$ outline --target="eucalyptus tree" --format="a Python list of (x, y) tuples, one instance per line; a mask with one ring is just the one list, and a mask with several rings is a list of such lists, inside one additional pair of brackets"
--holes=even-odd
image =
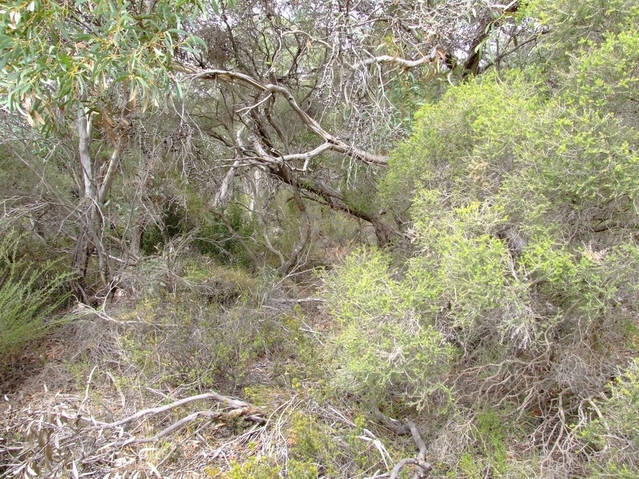
[(133, 124), (138, 116), (151, 106), (157, 107), (164, 103), (167, 92), (176, 85), (171, 69), (174, 52), (193, 50), (198, 43), (197, 38), (185, 32), (183, 28), (190, 18), (205, 12), (205, 3), (196, 1), (120, 2), (90, 1), (61, 2), (42, 0), (4, 2), (2, 6), (2, 26), (0, 32), (0, 89), (3, 110), (21, 113), (30, 126), (40, 130), (45, 137), (55, 137), (67, 141), (73, 137), (76, 144), (71, 172), (77, 184), (76, 193), (79, 199), (74, 215), (77, 222), (76, 244), (73, 261), (74, 268), (86, 276), (89, 257), (96, 252), (103, 283), (108, 281), (110, 258), (104, 246), (104, 217), (101, 213), (126, 152)]

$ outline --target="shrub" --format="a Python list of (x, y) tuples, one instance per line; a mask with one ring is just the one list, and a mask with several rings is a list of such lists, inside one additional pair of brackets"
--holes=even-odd
[[(469, 478), (490, 466), (493, 475), (510, 473), (511, 460), (501, 445), (517, 431), (511, 418), (527, 426), (530, 446), (518, 467), (544, 467), (543, 477), (567, 477), (580, 474), (583, 458), (570, 424), (583, 421), (592, 398), (604, 392), (612, 372), (631, 355), (637, 356), (637, 346), (626, 333), (636, 323), (639, 264), (637, 199), (639, 195), (639, 131), (633, 102), (639, 83), (637, 71), (639, 35), (634, 22), (625, 22), (639, 13), (633, 2), (614, 0), (627, 14), (612, 21), (603, 2), (564, 1), (566, 11), (578, 14), (573, 26), (583, 34), (585, 22), (599, 33), (579, 43), (564, 63), (565, 69), (545, 78), (534, 65), (526, 70), (488, 74), (450, 89), (438, 103), (425, 105), (415, 117), (412, 136), (390, 154), (388, 170), (380, 189), (385, 208), (401, 220), (412, 246), (402, 266), (394, 270), (387, 258), (376, 252), (358, 252), (327, 280), (327, 299), (340, 328), (335, 341), (336, 374), (345, 389), (372, 398), (415, 402), (421, 408), (431, 387), (451, 390), (456, 399), (449, 416), (466, 417), (489, 403), (495, 410), (474, 416), (477, 433), (468, 440), (489, 445), (476, 451), (456, 449), (457, 462)], [(639, 446), (632, 428), (635, 387), (636, 374), (626, 376), (605, 408), (625, 420), (598, 431), (594, 445), (607, 451), (598, 469), (617, 477), (637, 477), (635, 452)], [(614, 435), (622, 439), (621, 455), (613, 454)], [(535, 8), (546, 9), (557, 2), (534, 0)], [(556, 28), (574, 38), (564, 24)], [(444, 415), (426, 417), (430, 424)], [(551, 18), (563, 15), (553, 8)]]
[(48, 262), (43, 266), (36, 266), (24, 255), (20, 255), (19, 246), (21, 237), (11, 231), (0, 242), (0, 359), (14, 352), (28, 341), (42, 337), (53, 327), (61, 323), (62, 319), (53, 317), (53, 313), (68, 299), (70, 293), (63, 291), (63, 286), (70, 278), (70, 273), (59, 273), (55, 262)]
[(443, 386), (443, 377), (454, 349), (444, 343), (441, 335), (414, 311), (414, 288), (407, 282), (391, 279), (389, 272), (389, 260), (381, 252), (374, 250), (360, 250), (349, 257), (345, 265), (326, 278), (328, 304), (339, 323), (339, 329), (332, 344), (334, 355), (339, 366), (337, 370), (338, 386), (356, 393), (367, 399), (382, 402), (395, 399), (423, 410), (429, 400), (436, 396), (447, 395), (447, 390)]
[(630, 365), (622, 376), (617, 379), (613, 385), (610, 397), (593, 407), (593, 413), (596, 418), (581, 431), (582, 437), (591, 451), (591, 477), (635, 478), (639, 476), (639, 359), (635, 359)]

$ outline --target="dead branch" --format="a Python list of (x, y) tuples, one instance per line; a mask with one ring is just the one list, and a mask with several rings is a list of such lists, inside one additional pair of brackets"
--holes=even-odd
[(152, 437), (140, 439), (131, 439), (124, 444), (129, 444), (133, 443), (138, 444), (152, 442), (154, 442), (164, 437), (188, 423), (201, 416), (212, 418), (219, 418), (223, 414), (216, 411), (198, 411), (183, 418)]
[(319, 123), (300, 108), (290, 91), (282, 86), (270, 84), (265, 86), (266, 91), (279, 93), (284, 97), (291, 107), (311, 130), (326, 142), (331, 145), (330, 149), (337, 152), (346, 154), (365, 163), (370, 164), (386, 165), (389, 161), (387, 156), (373, 154), (349, 145), (343, 141), (335, 137), (322, 128)]
[(423, 477), (432, 469), (432, 465), (423, 461), (416, 459), (408, 458), (400, 461), (393, 469), (390, 475), (390, 479), (396, 479), (401, 469), (407, 465), (412, 465), (416, 466), (422, 470), (421, 473), (416, 471), (417, 477)]
[(143, 444), (149, 442), (154, 442), (159, 440), (188, 423), (202, 416), (215, 419), (226, 416), (231, 417), (244, 416), (245, 419), (255, 422), (259, 424), (263, 424), (267, 421), (263, 417), (256, 414), (248, 415), (251, 410), (252, 406), (248, 408), (234, 409), (229, 413), (225, 415), (217, 411), (198, 411), (183, 418), (164, 429), (152, 437), (147, 437), (143, 439), (131, 439), (124, 444)]
[(191, 402), (208, 399), (223, 403), (235, 409), (243, 409), (245, 408), (254, 412), (260, 412), (248, 403), (212, 392), (202, 394), (185, 398), (164, 406), (140, 410), (136, 413), (119, 421), (111, 423), (102, 423), (101, 426), (111, 428), (120, 426), (136, 420), (148, 415), (161, 413)]
[(376, 419), (397, 434), (401, 435), (405, 435), (410, 433), (419, 451), (416, 459), (410, 458), (401, 460), (393, 469), (390, 476), (391, 479), (396, 478), (403, 467), (410, 464), (417, 466), (422, 472), (416, 472), (417, 477), (423, 477), (432, 469), (432, 465), (425, 461), (427, 452), (427, 448), (416, 425), (412, 421), (407, 420), (402, 424), (398, 421), (387, 416), (381, 412), (376, 404), (373, 407), (373, 413)]
[(281, 94), (296, 114), (309, 129), (323, 140), (324, 144), (308, 152), (293, 155), (290, 159), (304, 159), (311, 158), (329, 150), (344, 154), (368, 164), (386, 165), (389, 157), (382, 155), (377, 155), (360, 149), (346, 143), (328, 132), (313, 118), (301, 108), (288, 88), (274, 84), (264, 84), (249, 75), (232, 71), (214, 69), (201, 71), (189, 70), (191, 80), (202, 79), (232, 83), (240, 83), (270, 94)]
[(363, 60), (356, 64), (350, 65), (353, 70), (355, 70), (363, 66), (375, 63), (393, 63), (401, 66), (405, 68), (413, 68), (431, 62), (431, 58), (427, 57), (423, 57), (419, 59), (415, 60), (410, 60), (403, 58), (395, 56), (385, 55), (374, 57)]

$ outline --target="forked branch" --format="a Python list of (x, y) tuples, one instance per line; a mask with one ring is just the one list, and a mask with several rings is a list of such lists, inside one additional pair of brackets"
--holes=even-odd
[(327, 150), (345, 154), (366, 164), (387, 165), (388, 157), (384, 155), (379, 155), (365, 151), (347, 143), (326, 131), (319, 123), (301, 108), (288, 88), (274, 84), (265, 84), (250, 76), (242, 73), (231, 71), (214, 69), (201, 71), (188, 70), (191, 74), (191, 79), (202, 79), (232, 83), (237, 83), (257, 89), (262, 92), (281, 95), (304, 124), (314, 133), (323, 140), (323, 144), (309, 152), (290, 155), (287, 159), (283, 156), (282, 160), (308, 159), (317, 156)]

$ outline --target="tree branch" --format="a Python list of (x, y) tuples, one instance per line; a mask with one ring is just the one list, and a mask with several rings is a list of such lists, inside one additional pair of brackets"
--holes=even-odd
[(428, 57), (423, 57), (420, 59), (414, 60), (410, 60), (406, 59), (396, 56), (384, 55), (374, 57), (363, 60), (355, 64), (349, 65), (354, 71), (362, 66), (369, 65), (375, 63), (390, 63), (397, 64), (405, 68), (413, 68), (422, 65), (426, 63), (430, 63), (432, 59)]
[(317, 148), (311, 152), (299, 154), (301, 159), (306, 159), (307, 155), (317, 156), (324, 151), (329, 150), (344, 154), (368, 164), (387, 165), (388, 161), (388, 156), (374, 154), (350, 145), (329, 133), (313, 118), (300, 107), (289, 89), (275, 84), (264, 84), (249, 75), (233, 71), (213, 69), (198, 72), (191, 70), (185, 70), (191, 72), (191, 79), (205, 79), (233, 83), (240, 83), (257, 89), (263, 92), (282, 95), (296, 114), (311, 131), (324, 140), (324, 144), (319, 152)]
[(185, 398), (163, 406), (141, 410), (130, 416), (121, 420), (111, 423), (103, 423), (102, 426), (111, 428), (120, 426), (136, 420), (148, 415), (161, 413), (194, 401), (209, 399), (222, 403), (234, 409), (248, 408), (255, 412), (256, 408), (249, 404), (243, 401), (227, 397), (214, 392), (211, 392)]
[(414, 465), (420, 468), (423, 472), (423, 474), (418, 473), (418, 477), (423, 477), (432, 469), (432, 465), (423, 461), (416, 459), (410, 458), (406, 458), (397, 463), (391, 472), (390, 479), (397, 479), (398, 476), (401, 469), (407, 465)]
[[(427, 448), (416, 425), (412, 421), (407, 420), (402, 424), (397, 421), (385, 415), (381, 412), (376, 403), (373, 406), (373, 413), (376, 419), (385, 425), (394, 432), (399, 435), (405, 435), (410, 433), (419, 451), (416, 459), (410, 458), (401, 460), (393, 469), (390, 476), (391, 479), (397, 478), (400, 471), (404, 466), (411, 464), (420, 468), (424, 474), (428, 473), (432, 468), (431, 464), (425, 461), (427, 452)], [(420, 472), (417, 477), (425, 477)]]

